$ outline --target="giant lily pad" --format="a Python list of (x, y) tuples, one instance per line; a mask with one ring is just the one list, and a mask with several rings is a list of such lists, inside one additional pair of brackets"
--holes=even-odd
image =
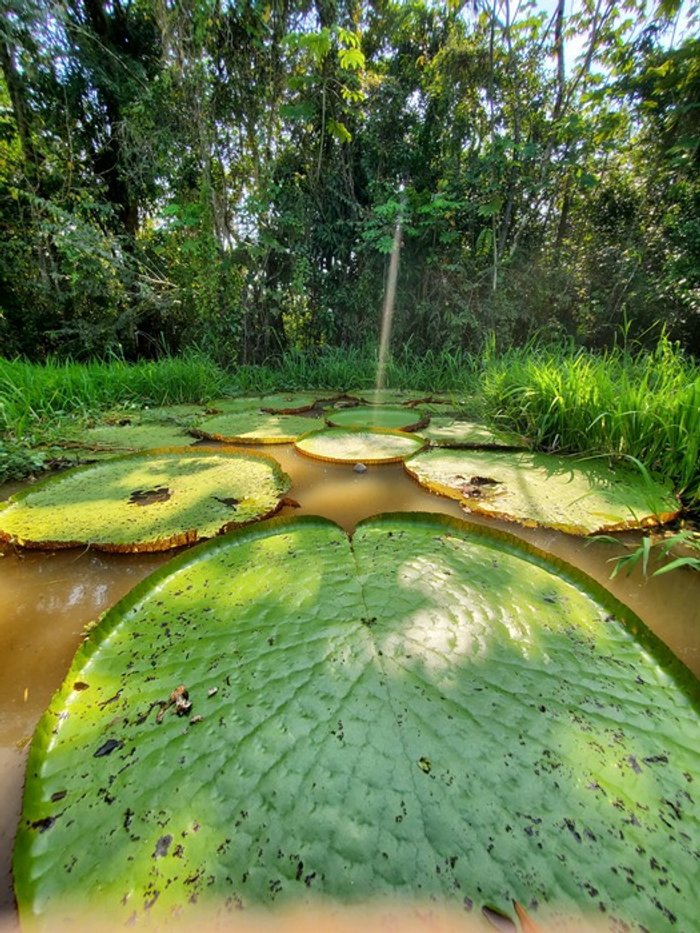
[(295, 445), (296, 450), (305, 455), (317, 459), (333, 462), (348, 462), (381, 463), (398, 462), (414, 454), (421, 449), (424, 443), (420, 437), (403, 432), (378, 429), (374, 430), (330, 428), (309, 433), (299, 438)]
[(428, 416), (405, 407), (375, 406), (360, 406), (327, 413), (326, 419), (330, 425), (339, 427), (369, 429), (375, 428), (398, 429), (410, 431), (421, 427), (428, 423)]
[(431, 417), (430, 424), (419, 431), (420, 435), (436, 446), (447, 447), (520, 447), (527, 446), (523, 438), (503, 432), (494, 430), (483, 424), (477, 422), (449, 417)]
[(16, 892), (22, 920), (38, 919), (50, 930), (65, 902), (106, 913), (115, 924), (167, 921), (194, 906), (233, 907), (306, 900), (322, 894), (343, 901), (389, 896), (434, 897), (477, 910), (487, 904), (512, 914), (512, 902), (563, 911), (588, 909), (618, 930), (633, 922), (653, 931), (695, 929), (700, 822), (691, 782), (700, 769), (700, 686), (638, 620), (589, 580), (512, 539), (442, 517), (395, 515), (362, 522), (351, 543), (338, 527), (321, 518), (278, 520), (235, 533), (180, 556), (145, 581), (105, 616), (84, 645), (34, 736), (14, 860)]
[(212, 412), (226, 414), (245, 411), (263, 411), (275, 414), (292, 414), (311, 410), (320, 401), (329, 401), (337, 397), (337, 393), (320, 390), (317, 392), (277, 393), (269, 395), (241, 397), (215, 400), (207, 406)]
[(8, 541), (27, 547), (69, 547), (84, 544), (108, 551), (158, 551), (187, 544), (272, 514), (280, 506), (280, 500), (289, 487), (289, 479), (273, 459), (260, 455), (201, 449), (173, 448), (112, 458), (96, 465), (76, 468), (43, 481), (17, 494), (0, 507), (0, 541)]
[(96, 451), (133, 451), (172, 446), (180, 446), (193, 442), (185, 430), (173, 424), (162, 424), (150, 423), (105, 424), (86, 429), (67, 438), (64, 446)]
[(467, 510), (532, 526), (540, 525), (579, 535), (639, 527), (667, 522), (677, 517), (679, 505), (668, 485), (655, 482), (647, 475), (624, 468), (610, 469), (599, 460), (575, 460), (565, 457), (534, 453), (503, 453), (431, 450), (418, 455), (404, 464), (408, 473), (429, 489), (460, 500)]
[(236, 413), (216, 415), (202, 420), (191, 429), (192, 433), (204, 438), (230, 443), (246, 443), (265, 444), (290, 443), (314, 427), (314, 419), (298, 415), (291, 415), (264, 413), (260, 411), (244, 411)]

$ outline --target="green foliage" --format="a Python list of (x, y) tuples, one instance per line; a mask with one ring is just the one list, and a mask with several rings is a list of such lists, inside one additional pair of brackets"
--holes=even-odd
[[(0, 36), (0, 339), (5, 355), (93, 357), (112, 351), (134, 358), (198, 348), (220, 363), (259, 363), (295, 350), (359, 346), (378, 328), (387, 264), (399, 217), (403, 230), (394, 330), (395, 347), (408, 342), (420, 354), (435, 347), (476, 352), (492, 329), (504, 344), (521, 344), (542, 327), (592, 347), (606, 346), (625, 319), (642, 335), (662, 312), (669, 333), (696, 353), (700, 348), (700, 250), (697, 109), (699, 97), (698, 40), (674, 30), (669, 3), (651, 8), (582, 5), (559, 20), (530, 5), (499, 10), (417, 2), (393, 4), (221, 4), (165, 5), (143, 0), (125, 7), (79, 0), (63, 6), (11, 0)], [(572, 58), (574, 33), (582, 54)]]

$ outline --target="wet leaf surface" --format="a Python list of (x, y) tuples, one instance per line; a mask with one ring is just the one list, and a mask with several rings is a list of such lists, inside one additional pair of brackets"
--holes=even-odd
[[(352, 540), (330, 522), (314, 518), (278, 520), (238, 531), (180, 556), (140, 585), (104, 617), (80, 652), (34, 737), (13, 871), (22, 920), (36, 917), (48, 929), (61, 901), (75, 899), (121, 923), (162, 922), (203, 905), (252, 906), (328, 897), (349, 901), (388, 896), (446, 899), (482, 915), (513, 917), (513, 904), (524, 905), (533, 921), (547, 908), (594, 911), (612, 930), (634, 922), (650, 930), (692, 930), (696, 921), (700, 826), (693, 782), (700, 769), (700, 686), (640, 622), (584, 576), (509, 537), (441, 517), (403, 514), (361, 522)], [(179, 692), (197, 713), (177, 716), (175, 699), (160, 724), (149, 714)]]

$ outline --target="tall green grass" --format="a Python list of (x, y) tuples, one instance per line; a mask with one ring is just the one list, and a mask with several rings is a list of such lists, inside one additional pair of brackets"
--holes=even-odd
[[(291, 389), (318, 389), (337, 390), (370, 389), (376, 385), (378, 363), (377, 346), (370, 345), (362, 348), (345, 349), (329, 348), (313, 353), (290, 351), (270, 365), (241, 366), (231, 374), (236, 390), (242, 394)], [(406, 389), (418, 392), (454, 392), (468, 395), (475, 390), (478, 374), (478, 360), (466, 353), (454, 353), (446, 351), (431, 351), (419, 357), (414, 356), (409, 347), (404, 347), (389, 359), (386, 372), (386, 387)]]
[(688, 504), (700, 505), (700, 367), (663, 337), (653, 352), (632, 353), (623, 348), (614, 348), (602, 354), (549, 348), (513, 349), (484, 363), (480, 384), (486, 411), (498, 423), (532, 437), (539, 449), (608, 454), (631, 459), (671, 480)]
[(132, 403), (141, 405), (205, 401), (225, 393), (231, 378), (211, 361), (198, 355), (129, 364), (117, 358), (103, 362), (81, 363), (52, 361), (39, 365), (17, 360), (0, 360), (0, 431), (10, 432), (19, 439), (43, 423), (47, 425), (68, 415), (90, 414), (111, 407)]

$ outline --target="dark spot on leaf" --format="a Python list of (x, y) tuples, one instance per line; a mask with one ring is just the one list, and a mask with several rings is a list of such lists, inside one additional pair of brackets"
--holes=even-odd
[(129, 500), (129, 504), (133, 504), (141, 506), (147, 506), (155, 503), (168, 501), (172, 496), (172, 491), (166, 487), (154, 487), (153, 489), (147, 490), (136, 490), (131, 493)]
[(63, 790), (61, 791), (57, 791), (52, 794), (50, 799), (53, 803), (61, 800), (65, 798), (67, 794), (67, 790)]
[(166, 856), (173, 838), (172, 835), (167, 834), (159, 838), (156, 844), (154, 852), (152, 857), (155, 858)]
[(85, 690), (89, 688), (89, 684), (81, 681), (76, 681), (73, 685), (73, 690), (80, 691)]
[(426, 757), (421, 757), (418, 761), (418, 765), (424, 773), (430, 773), (432, 765), (430, 760)]
[(235, 508), (241, 501), (233, 497), (222, 497), (214, 496), (213, 498), (217, 501), (231, 508)]
[(121, 740), (109, 739), (94, 752), (94, 757), (103, 757), (109, 755), (116, 749), (121, 748), (125, 743)]
[(42, 833), (48, 830), (54, 825), (56, 821), (56, 817), (48, 817), (31, 822), (30, 826), (34, 829), (38, 829)]
[(635, 756), (630, 754), (627, 759), (631, 767), (635, 773), (642, 773), (642, 770)]
[(297, 865), (296, 871), (296, 875), (295, 876), (297, 881), (301, 880), (301, 879), (303, 872), (303, 862), (299, 861)]
[(316, 877), (316, 872), (313, 872), (305, 876), (304, 881), (304, 882), (307, 887), (310, 887), (314, 878)]

